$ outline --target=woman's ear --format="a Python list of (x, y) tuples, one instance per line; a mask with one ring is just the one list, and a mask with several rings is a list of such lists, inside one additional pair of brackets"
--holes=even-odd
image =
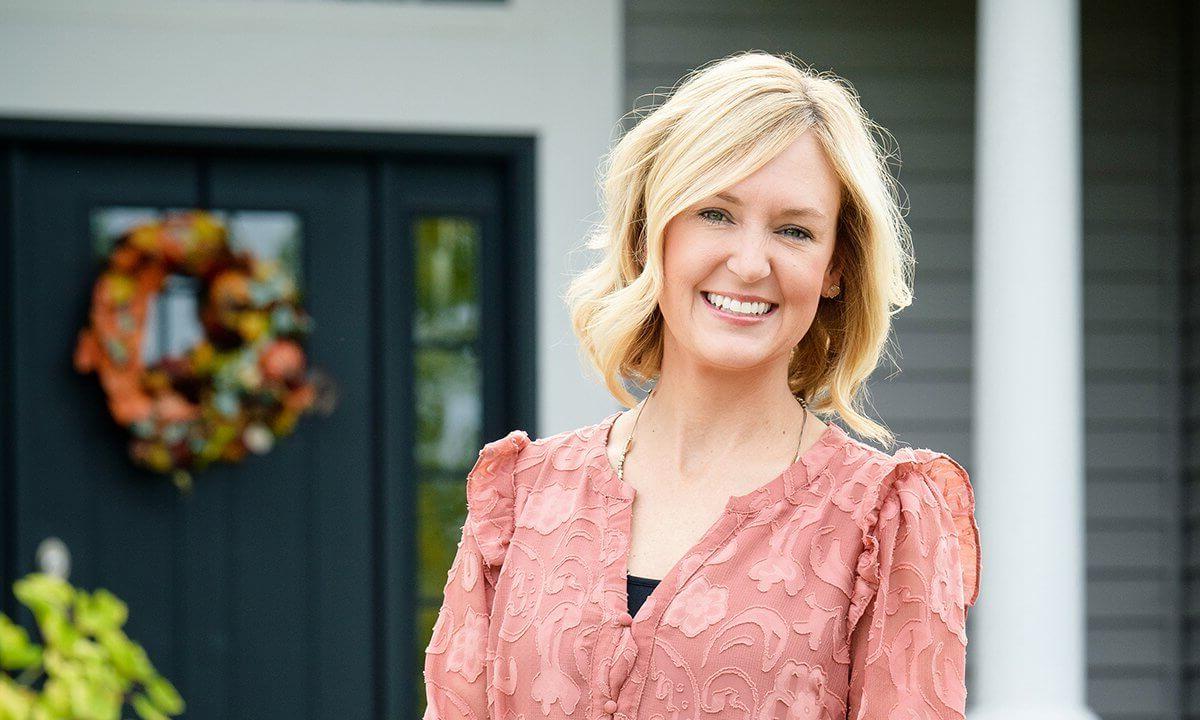
[(841, 280), (842, 270), (840, 262), (832, 261), (830, 266), (826, 273), (827, 286), (837, 285), (841, 286)]

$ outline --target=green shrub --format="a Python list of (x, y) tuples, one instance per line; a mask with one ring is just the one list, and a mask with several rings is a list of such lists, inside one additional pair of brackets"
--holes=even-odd
[(25, 630), (0, 612), (0, 720), (121, 720), (123, 709), (128, 703), (142, 720), (163, 720), (182, 713), (186, 705), (172, 684), (158, 674), (141, 645), (129, 639), (122, 629), (129, 613), (124, 602), (103, 588), (89, 594), (52, 575), (32, 573), (13, 584), (16, 598), (32, 611), (45, 646), (34, 643)]

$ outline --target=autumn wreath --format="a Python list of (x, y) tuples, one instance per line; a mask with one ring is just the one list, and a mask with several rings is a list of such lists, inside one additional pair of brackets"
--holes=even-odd
[[(97, 372), (113, 418), (133, 433), (128, 450), (135, 464), (170, 476), (181, 491), (191, 489), (192, 473), (217, 460), (238, 462), (249, 452), (268, 453), (277, 438), (291, 433), (300, 415), (313, 409), (332, 410), (332, 385), (323, 373), (309, 370), (301, 341), (312, 329), (312, 318), (301, 308), (295, 279), (276, 261), (231, 248), (224, 224), (213, 214), (202, 211), (169, 212), (160, 220), (136, 226), (122, 234), (113, 245), (103, 272), (94, 284), (87, 326), (80, 331), (73, 361), (79, 373)], [(205, 336), (182, 355), (165, 356), (148, 365), (142, 360), (148, 307), (171, 274), (196, 277), (198, 314)]]

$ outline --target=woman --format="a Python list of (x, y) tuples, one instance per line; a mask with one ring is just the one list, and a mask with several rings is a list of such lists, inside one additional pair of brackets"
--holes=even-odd
[[(580, 343), (614, 395), (630, 408), (591, 425), (535, 440), (519, 429), (485, 445), (467, 480), (468, 514), (426, 658), (427, 719), (642, 718), (962, 718), (965, 710), (965, 615), (978, 596), (981, 550), (967, 471), (944, 453), (904, 447), (889, 455), (818, 416), (835, 414), (865, 437), (891, 443), (888, 431), (859, 412), (859, 392), (884, 351), (892, 312), (911, 304), (911, 244), (874, 126), (842, 80), (799, 67), (789, 57), (741, 53), (698, 71), (621, 139), (611, 154), (605, 182), (606, 220), (590, 243), (603, 257), (573, 283), (567, 297)], [(654, 383), (649, 395), (638, 403), (623, 382)]]

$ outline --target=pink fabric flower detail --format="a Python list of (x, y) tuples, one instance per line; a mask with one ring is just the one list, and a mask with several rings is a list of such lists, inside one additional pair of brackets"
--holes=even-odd
[(826, 692), (826, 675), (820, 667), (812, 667), (789, 659), (783, 666), (775, 678), (774, 688), (766, 695), (756, 720), (829, 720), (830, 716), (822, 699)]
[(749, 578), (758, 581), (757, 587), (760, 592), (768, 592), (773, 585), (782, 582), (788, 595), (796, 595), (799, 591), (804, 580), (804, 570), (795, 560), (780, 553), (772, 552), (754, 564), (749, 571)]
[(463, 553), (459, 555), (464, 559), (460, 562), (453, 563), (458, 566), (455, 570), (462, 587), (465, 592), (471, 592), (479, 578), (480, 570), (480, 560), (477, 560), (473, 553)]
[(572, 491), (560, 485), (550, 485), (528, 495), (524, 510), (517, 519), (516, 526), (534, 529), (542, 535), (548, 535), (570, 518), (575, 506)]
[(666, 624), (677, 628), (688, 637), (694, 637), (725, 617), (728, 611), (728, 590), (719, 586), (713, 586), (701, 575), (693, 582), (680, 591), (666, 610), (663, 620)]
[(487, 616), (475, 612), (472, 608), (467, 608), (462, 626), (454, 634), (450, 644), (450, 648), (446, 658), (446, 671), (457, 672), (472, 683), (482, 672), (485, 659), (488, 622)]

